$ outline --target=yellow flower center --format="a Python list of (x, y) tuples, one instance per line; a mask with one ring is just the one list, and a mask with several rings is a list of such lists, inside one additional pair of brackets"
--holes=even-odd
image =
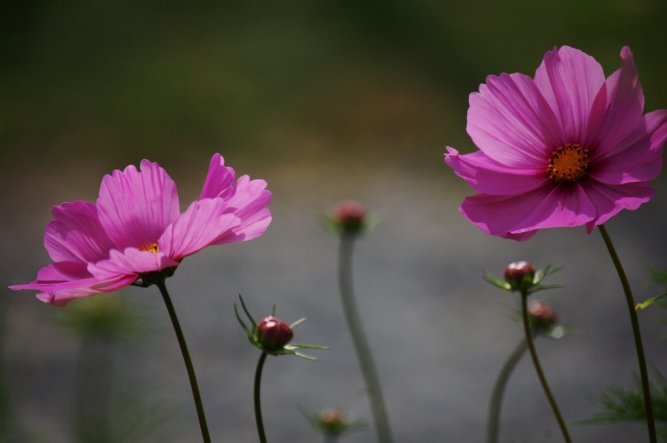
[(153, 242), (153, 243), (146, 244), (139, 246), (139, 248), (138, 249), (142, 251), (146, 251), (154, 253), (158, 253), (159, 251), (158, 243), (157, 242)]
[(590, 160), (589, 150), (584, 148), (577, 144), (566, 144), (565, 146), (557, 148), (552, 154), (547, 167), (546, 172), (550, 180), (556, 183), (573, 183), (583, 178), (587, 173)]

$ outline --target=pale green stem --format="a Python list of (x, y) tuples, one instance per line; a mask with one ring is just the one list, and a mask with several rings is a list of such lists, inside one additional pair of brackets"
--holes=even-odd
[(365, 336), (362, 325), (362, 321), (357, 308), (353, 292), (352, 277), (352, 256), (353, 246), (356, 235), (342, 233), (339, 252), (338, 275), (341, 298), (346, 318), (363, 377), (366, 384), (379, 443), (389, 443), (393, 441), (381, 387), (373, 359), (370, 347)]
[(500, 416), (503, 394), (510, 376), (516, 366), (524, 354), (527, 349), (527, 345), (525, 340), (521, 340), (509, 357), (503, 366), (499, 374), (493, 389), (489, 407), (489, 412), (487, 426), (487, 443), (498, 443), (500, 423)]

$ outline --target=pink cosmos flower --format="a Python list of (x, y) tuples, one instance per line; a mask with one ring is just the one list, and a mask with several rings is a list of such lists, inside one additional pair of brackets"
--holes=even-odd
[(659, 110), (643, 114), (644, 98), (631, 50), (627, 46), (620, 51), (621, 67), (606, 79), (600, 65), (595, 59), (579, 50), (566, 46), (547, 52), (534, 78), (518, 73), (489, 76), (478, 92), (470, 94), (467, 131), (480, 151), (465, 155), (448, 146), (445, 162), (479, 194), (465, 198), (460, 209), (464, 216), (486, 233), (516, 240), (527, 240), (540, 229), (586, 225), (588, 233), (623, 209), (634, 210), (652, 198), (655, 190), (647, 183), (656, 178), (662, 168), (662, 146), (667, 136), (667, 111)]
[(234, 169), (225, 166), (223, 157), (216, 153), (211, 159), (209, 169), (199, 199), (190, 204), (186, 212), (180, 213), (178, 196), (175, 184), (164, 169), (155, 163), (143, 159), (140, 171), (132, 164), (122, 171), (117, 170), (103, 178), (96, 203), (81, 201), (67, 202), (53, 208), (53, 218), (46, 227), (44, 245), (53, 263), (39, 270), (36, 281), (9, 287), (14, 290), (38, 290), (37, 298), (45, 302), (61, 306), (73, 299), (103, 292), (111, 292), (140, 281), (145, 285), (171, 275), (182, 259), (208, 246), (254, 239), (264, 233), (271, 221), (271, 215), (268, 207), (271, 197), (264, 180), (251, 180), (246, 174), (236, 181)]

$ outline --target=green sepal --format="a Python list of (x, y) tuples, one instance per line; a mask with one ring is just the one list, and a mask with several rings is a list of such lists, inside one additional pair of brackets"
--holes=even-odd
[(295, 348), (305, 349), (320, 350), (328, 350), (331, 348), (330, 347), (322, 345), (310, 344), (289, 344), (284, 347), (287, 348), (291, 346)]
[(496, 277), (486, 270), (483, 276), (484, 280), (493, 285), (503, 290), (508, 292), (512, 292), (511, 284), (504, 280), (502, 280)]
[(293, 329), (297, 326), (299, 325), (306, 320), (306, 317), (302, 317), (291, 324), (289, 325), (291, 329)]
[(253, 324), (255, 327), (257, 323), (252, 316), (249, 311), (240, 293), (239, 296), (240, 302), (241, 304), (243, 309), (251, 324)]

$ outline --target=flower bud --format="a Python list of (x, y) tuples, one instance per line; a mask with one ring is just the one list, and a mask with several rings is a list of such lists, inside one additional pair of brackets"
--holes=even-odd
[(289, 325), (278, 319), (272, 316), (268, 316), (260, 321), (257, 325), (256, 330), (257, 341), (266, 351), (277, 351), (281, 349), (293, 339), (293, 332)]
[(332, 222), (344, 233), (359, 233), (365, 226), (367, 213), (364, 207), (360, 203), (352, 201), (342, 201), (336, 205), (332, 215)]
[(316, 426), (323, 432), (332, 435), (338, 435), (342, 433), (347, 429), (349, 425), (343, 412), (337, 409), (329, 408), (321, 410), (316, 421)]
[(521, 261), (510, 263), (505, 269), (504, 274), (505, 280), (510, 284), (512, 291), (521, 290), (527, 290), (533, 283), (533, 279), (535, 275), (535, 270), (531, 264), (525, 261)]
[(543, 301), (537, 300), (530, 300), (527, 307), (528, 312), (531, 325), (536, 332), (547, 332), (556, 326), (558, 319), (556, 314), (552, 307)]

